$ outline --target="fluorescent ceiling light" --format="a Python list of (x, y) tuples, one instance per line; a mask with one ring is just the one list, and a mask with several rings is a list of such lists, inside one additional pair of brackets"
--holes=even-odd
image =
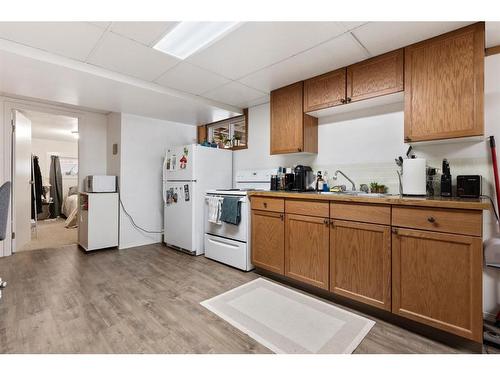
[(207, 47), (237, 27), (241, 23), (237, 22), (181, 22), (162, 38), (153, 48), (176, 57), (180, 59), (184, 59), (203, 48)]

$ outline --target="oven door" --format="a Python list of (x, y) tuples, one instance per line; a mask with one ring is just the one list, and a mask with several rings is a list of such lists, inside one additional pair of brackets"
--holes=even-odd
[(238, 241), (247, 242), (249, 220), (248, 201), (245, 197), (242, 197), (241, 208), (241, 220), (239, 225), (235, 225), (222, 222), (221, 224), (215, 224), (208, 221), (208, 202), (205, 198), (205, 233)]
[(205, 257), (209, 258), (245, 271), (250, 271), (253, 267), (250, 261), (249, 253), (247, 247), (247, 243), (236, 241), (226, 238), (205, 234), (204, 244), (205, 246)]

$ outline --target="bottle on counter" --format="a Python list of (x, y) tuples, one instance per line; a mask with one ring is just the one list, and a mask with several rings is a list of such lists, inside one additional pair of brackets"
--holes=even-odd
[(285, 190), (285, 182), (286, 168), (284, 167), (279, 167), (278, 170), (278, 178), (277, 182), (278, 190)]
[(295, 174), (292, 172), (292, 168), (288, 168), (286, 169), (285, 180), (285, 190), (290, 191), (293, 189), (294, 181)]
[(328, 192), (329, 191), (328, 176), (328, 172), (326, 171), (324, 171), (323, 176), (323, 187), (322, 191), (324, 192)]
[(286, 172), (287, 168), (286, 167), (282, 167), (281, 185), (281, 190), (286, 190)]
[(276, 174), (272, 175), (271, 176), (271, 183), (270, 190), (274, 191), (278, 190), (278, 175)]
[(324, 179), (323, 181), (322, 172), (320, 171), (317, 172), (316, 185), (316, 191), (319, 192), (319, 191), (323, 191)]

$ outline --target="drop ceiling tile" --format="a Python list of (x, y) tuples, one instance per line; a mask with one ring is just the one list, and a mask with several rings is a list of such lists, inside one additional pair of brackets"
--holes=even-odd
[(143, 79), (149, 81), (153, 81), (166, 71), (176, 65), (180, 60), (143, 45), (139, 43), (113, 33), (107, 32), (102, 41), (101, 41), (88, 60), (89, 63), (117, 72)]
[(472, 22), (371, 22), (354, 30), (353, 33), (358, 39), (368, 50), (374, 56), (424, 40), (456, 29), (465, 26)]
[(104, 30), (92, 24), (85, 22), (0, 22), (0, 38), (16, 42), (56, 54), (82, 61), (84, 61), (92, 50), (103, 34)]
[(109, 31), (111, 31), (134, 40), (143, 44), (150, 46), (155, 43), (165, 34), (175, 26), (179, 22), (113, 22)]
[(347, 30), (345, 31), (350, 31), (368, 23), (369, 22), (362, 22), (350, 21), (346, 22), (345, 21), (341, 22), (338, 22)]
[(257, 106), (262, 104), (267, 103), (270, 101), (270, 95), (266, 95), (251, 101), (246, 101), (238, 104), (237, 106), (241, 108), (247, 108)]
[(265, 95), (265, 93), (255, 89), (246, 86), (238, 82), (232, 81), (232, 82), (205, 93), (201, 96), (227, 104), (237, 106), (243, 103), (250, 102), (254, 100), (258, 99)]
[(247, 22), (215, 43), (193, 55), (188, 57), (186, 61), (217, 73), (228, 78), (237, 79), (296, 54), (334, 37), (346, 32), (346, 27), (338, 22)]
[(103, 29), (107, 29), (111, 24), (111, 22), (107, 21), (92, 21), (88, 23), (90, 23)]
[(355, 40), (350, 33), (347, 33), (307, 51), (296, 55), (272, 66), (252, 74), (239, 80), (240, 83), (268, 92), (274, 89), (305, 79), (337, 69), (365, 59), (369, 57), (364, 49)]
[(169, 70), (156, 81), (160, 85), (180, 90), (197, 95), (198, 95), (228, 83), (229, 80), (221, 76), (185, 62), (182, 62)]
[(490, 21), (486, 22), (486, 46), (487, 48), (500, 45), (500, 22), (488, 22)]

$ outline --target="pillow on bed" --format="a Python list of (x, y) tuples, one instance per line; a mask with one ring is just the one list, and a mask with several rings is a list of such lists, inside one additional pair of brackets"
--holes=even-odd
[(68, 192), (68, 196), (74, 195), (78, 194), (78, 190), (77, 186), (73, 186), (69, 188)]

